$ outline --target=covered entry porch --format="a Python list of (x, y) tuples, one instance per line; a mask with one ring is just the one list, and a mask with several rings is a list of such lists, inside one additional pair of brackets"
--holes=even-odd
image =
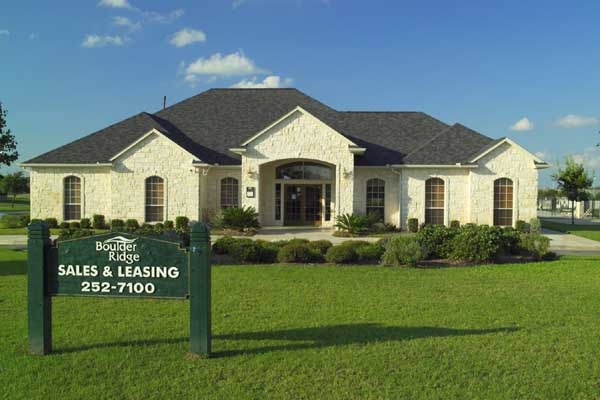
[(334, 213), (336, 201), (336, 169), (335, 165), (315, 160), (280, 160), (262, 164), (259, 171), (259, 213), (262, 226), (295, 226), (318, 227), (332, 227), (334, 223)]

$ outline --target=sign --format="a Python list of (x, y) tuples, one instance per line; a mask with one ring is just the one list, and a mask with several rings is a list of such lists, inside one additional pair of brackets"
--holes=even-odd
[(255, 187), (246, 187), (246, 197), (249, 198), (254, 198), (255, 196)]
[[(50, 239), (48, 224), (38, 221), (30, 224), (28, 230), (28, 328), (29, 350), (32, 354), (44, 355), (52, 352), (52, 297), (59, 295), (86, 296), (108, 296), (178, 298), (190, 298), (190, 352), (209, 358), (211, 350), (211, 287), (210, 238), (206, 225), (198, 223), (192, 225), (190, 231), (190, 249), (183, 249), (176, 243), (141, 236), (122, 233), (114, 233), (64, 241), (55, 246)], [(78, 307), (75, 301), (71, 307)]]
[(188, 253), (176, 243), (121, 233), (109, 234), (59, 242), (56, 250), (58, 259), (49, 269), (49, 294), (56, 295), (136, 296), (153, 297), (186, 298), (188, 294)]

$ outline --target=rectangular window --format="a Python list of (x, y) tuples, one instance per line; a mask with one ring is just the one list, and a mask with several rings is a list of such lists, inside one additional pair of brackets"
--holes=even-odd
[(281, 221), (281, 184), (277, 183), (275, 186), (275, 220), (279, 221), (280, 219)]
[(332, 185), (330, 184), (326, 184), (325, 187), (325, 221), (330, 221), (331, 219), (331, 212), (332, 192)]
[(65, 178), (64, 185), (64, 220), (77, 220), (81, 219), (81, 182), (80, 178), (73, 176)]

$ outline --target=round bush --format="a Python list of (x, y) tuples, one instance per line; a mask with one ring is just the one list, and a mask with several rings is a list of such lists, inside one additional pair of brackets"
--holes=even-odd
[(364, 261), (375, 262), (379, 263), (384, 253), (385, 249), (379, 242), (375, 243), (371, 243), (363, 246), (358, 246), (355, 250), (359, 261)]
[(164, 226), (165, 230), (173, 230), (174, 228), (174, 222), (170, 220), (166, 220), (165, 222), (164, 220)]
[(326, 261), (330, 263), (335, 263), (344, 264), (356, 262), (358, 260), (358, 256), (356, 252), (355, 247), (351, 245), (341, 244), (330, 247), (325, 255)]
[(68, 229), (69, 227), (69, 223), (64, 221), (60, 223), (59, 226), (60, 229)]
[(303, 243), (297, 244), (291, 243), (287, 245), (280, 248), (277, 254), (277, 260), (281, 263), (301, 263), (322, 262), (323, 258), (320, 253), (310, 248), (307, 243)]
[(81, 229), (80, 223), (74, 221), (69, 223), (69, 229), (72, 229), (77, 230)]
[(390, 266), (404, 266), (402, 265), (416, 266), (421, 261), (426, 258), (426, 252), (419, 243), (416, 237), (401, 235), (394, 237), (388, 242), (382, 259), (382, 264)]
[(450, 254), (450, 258), (455, 260), (473, 262), (482, 262), (489, 261), (495, 258), (501, 249), (503, 232), (501, 228), (497, 227), (490, 227), (486, 225), (481, 225), (467, 224), (460, 228), (459, 232), (452, 241), (452, 250)]
[(89, 229), (92, 227), (91, 220), (88, 218), (84, 218), (80, 220), (80, 225), (82, 229)]
[(260, 245), (255, 243), (252, 239), (236, 239), (229, 247), (229, 255), (235, 260), (239, 262), (260, 262)]
[(111, 220), (111, 230), (114, 231), (123, 231), (124, 229), (124, 221), (121, 219), (115, 219)]
[(58, 223), (56, 218), (46, 218), (45, 221), (48, 224), (49, 228), (54, 229), (58, 228)]
[(212, 249), (215, 254), (229, 254), (231, 247), (238, 239), (236, 239), (230, 236), (224, 236), (216, 240), (213, 244)]
[(332, 243), (330, 241), (326, 240), (316, 240), (308, 243), (308, 247), (313, 250), (317, 251), (322, 255), (326, 254), (327, 250), (331, 247), (332, 247)]
[(277, 258), (279, 247), (270, 242), (263, 240), (256, 240), (255, 242), (259, 249), (259, 263), (273, 263), (277, 262)]

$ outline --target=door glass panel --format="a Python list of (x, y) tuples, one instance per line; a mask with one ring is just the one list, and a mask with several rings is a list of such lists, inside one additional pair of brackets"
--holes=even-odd
[(285, 185), (284, 212), (284, 225), (320, 225), (322, 216), (322, 185)]

